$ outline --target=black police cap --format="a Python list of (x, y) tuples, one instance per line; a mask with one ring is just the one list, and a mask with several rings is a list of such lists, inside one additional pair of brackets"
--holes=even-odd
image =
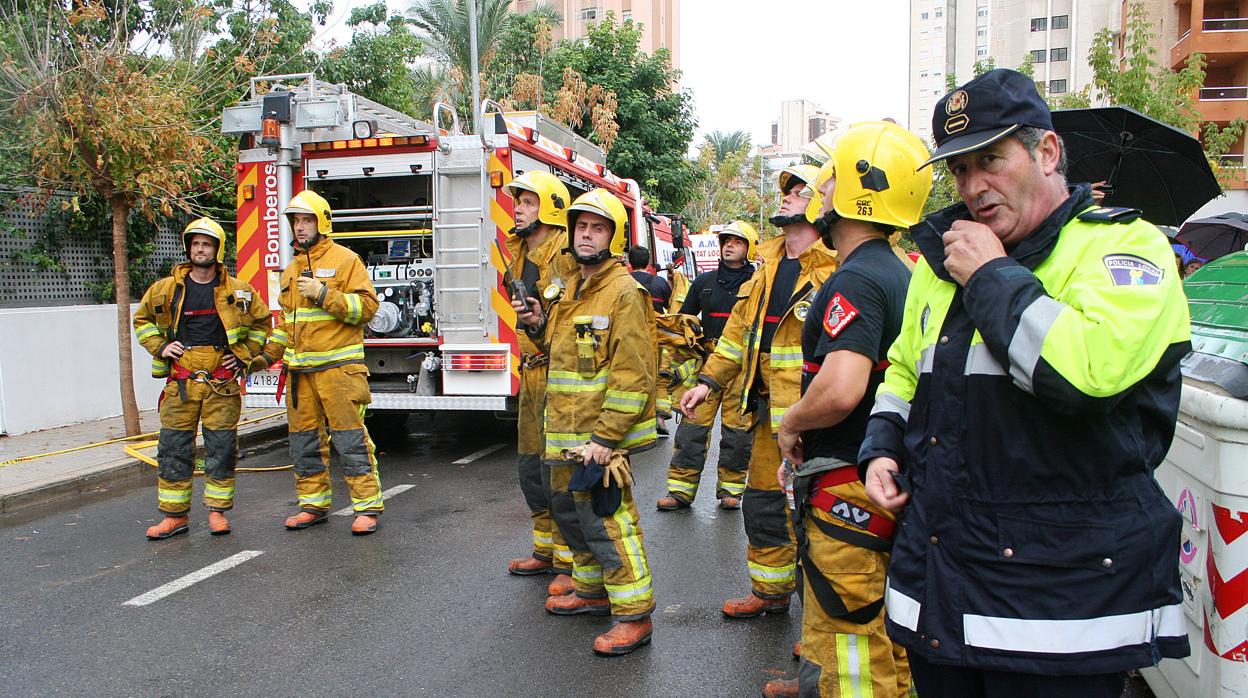
[(943, 97), (936, 105), (933, 116), (933, 134), (938, 148), (923, 166), (957, 155), (973, 151), (986, 146), (1026, 126), (1054, 131), (1049, 107), (1040, 95), (1034, 81), (1021, 73), (1007, 69), (994, 69), (970, 81)]

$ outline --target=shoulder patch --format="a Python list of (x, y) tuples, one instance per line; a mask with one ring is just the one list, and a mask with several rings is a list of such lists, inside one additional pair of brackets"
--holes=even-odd
[(1115, 286), (1130, 285), (1157, 285), (1164, 276), (1164, 271), (1146, 259), (1131, 254), (1112, 254), (1103, 257), (1103, 261)]
[(1119, 207), (1094, 207), (1078, 215), (1079, 220), (1087, 222), (1126, 223), (1138, 219), (1143, 213), (1138, 209)]
[(840, 293), (836, 293), (827, 305), (823, 320), (823, 327), (829, 336), (834, 338), (859, 315), (859, 311), (847, 300)]

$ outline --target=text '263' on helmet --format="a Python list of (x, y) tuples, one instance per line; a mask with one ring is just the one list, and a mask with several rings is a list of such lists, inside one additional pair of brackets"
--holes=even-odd
[(215, 221), (210, 218), (205, 217), (193, 221), (187, 225), (182, 234), (185, 249), (189, 257), (191, 237), (196, 234), (205, 235), (216, 239), (216, 262), (220, 264), (224, 263), (225, 247), (225, 233), (222, 227)]
[(813, 224), (818, 219), (822, 205), (822, 200), (815, 187), (819, 168), (813, 165), (798, 164), (785, 167), (779, 173), (778, 180), (782, 198), (796, 188), (801, 187), (799, 192), (802, 197), (807, 199), (807, 205), (803, 213), (786, 216), (782, 215), (772, 216), (768, 221), (773, 225), (780, 227), (797, 223), (804, 221)]
[(929, 157), (929, 151), (920, 138), (897, 124), (881, 121), (855, 124), (839, 137), (832, 159), (821, 168), (815, 187), (821, 188), (828, 178), (836, 177), (832, 198), (833, 208), (838, 217), (878, 223), (895, 228), (909, 228), (919, 221), (931, 189), (933, 176), (930, 168), (919, 169)]
[[(626, 245), (627, 212), (622, 202), (614, 195), (605, 189), (597, 188), (578, 197), (567, 210), (569, 247), (577, 261), (583, 264), (595, 264), (624, 253)], [(609, 247), (590, 257), (583, 257), (577, 254), (575, 248), (575, 229), (578, 218), (585, 213), (595, 214), (612, 222), (615, 226)]]
[(755, 228), (747, 222), (739, 220), (734, 220), (718, 232), (717, 236), (722, 246), (724, 236), (737, 237), (747, 242), (747, 253), (746, 258), (750, 261), (756, 261), (757, 257), (757, 248), (759, 237)]
[(539, 223), (562, 228), (567, 228), (567, 210), (570, 199), (569, 191), (564, 183), (552, 174), (540, 171), (528, 171), (513, 180), (507, 187), (511, 195), (518, 202), (522, 190), (534, 193), (539, 200), (537, 219), (522, 228), (518, 227), (513, 230), (514, 234), (524, 237), (535, 231)]
[(314, 215), (317, 220), (317, 232), (322, 235), (327, 235), (332, 232), (332, 212), (328, 203), (322, 196), (311, 190), (304, 190), (292, 198), (282, 213), (287, 218), (292, 227), (294, 223), (293, 214), (307, 214)]

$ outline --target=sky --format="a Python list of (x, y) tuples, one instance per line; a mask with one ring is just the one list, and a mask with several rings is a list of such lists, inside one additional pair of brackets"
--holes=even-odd
[[(891, 117), (904, 124), (907, 117), (909, 0), (791, 0), (787, 3), (768, 0), (680, 0), (681, 84), (693, 93), (698, 124), (694, 147), (711, 131), (747, 130), (755, 144), (770, 143), (770, 123), (779, 118), (781, 101), (806, 98), (847, 123)], [(345, 21), (351, 7), (371, 4), (371, 0), (338, 0), (326, 27), (320, 28), (319, 37), (345, 43), (351, 39)], [(407, 0), (386, 0), (391, 10), (403, 10), (409, 4)]]
[(746, 130), (755, 143), (770, 143), (770, 123), (779, 118), (780, 102), (789, 99), (808, 99), (847, 123), (891, 117), (904, 124), (907, 117), (909, 22), (908, 0), (805, 0), (782, 2), (759, 0), (681, 0), (681, 85), (693, 91), (698, 119), (698, 143), (706, 132)]

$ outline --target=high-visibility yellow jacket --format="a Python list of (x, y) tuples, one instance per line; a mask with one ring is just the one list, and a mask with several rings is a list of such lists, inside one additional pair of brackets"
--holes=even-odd
[[(563, 278), (575, 272), (579, 274), (579, 266), (571, 255), (562, 253), (567, 244), (566, 232), (559, 227), (549, 232), (536, 248), (530, 248), (527, 239), (514, 236), (507, 239), (506, 246), (512, 260), (509, 271), (514, 279), (523, 280), (529, 287), (530, 294), (539, 300), (547, 314), (554, 299), (545, 297), (545, 290), (553, 284), (561, 284)], [(526, 333), (520, 332), (518, 341), (522, 355), (542, 353)]]
[[(189, 262), (174, 266), (171, 276), (160, 279), (147, 289), (133, 318), (133, 326), (138, 341), (153, 356), (152, 375), (158, 378), (169, 377), (173, 361), (160, 356), (165, 347), (176, 339), (186, 294), (185, 279), (193, 267)], [(270, 312), (263, 300), (248, 283), (229, 275), (224, 265), (218, 265), (217, 273), (221, 281), (214, 290), (215, 309), (225, 331), (230, 350), (244, 366), (261, 353), (270, 329)]]
[[(357, 254), (326, 237), (322, 237), (306, 252), (299, 250), (281, 276), (279, 301), (283, 312), (278, 325), (273, 331), (264, 352), (271, 364), (281, 359), (291, 372), (312, 372), (340, 365), (364, 362), (363, 328), (376, 312), (379, 301), (366, 269)], [(299, 294), (296, 279), (307, 270), (313, 278), (326, 284), (327, 288), (319, 305)]]
[[(657, 437), (655, 416), (657, 359), (654, 313), (650, 297), (618, 262), (614, 261), (588, 279), (581, 279), (579, 268), (563, 279), (567, 289), (563, 297), (552, 305), (551, 314), (537, 343), (550, 353), (545, 418), (545, 458), (562, 459), (562, 450), (581, 446), (590, 440), (608, 447), (636, 452), (653, 446)], [(579, 338), (575, 319), (588, 318), (588, 332)]]
[(773, 429), (777, 428), (785, 411), (801, 398), (802, 349), (801, 334), (806, 311), (817, 291), (838, 266), (837, 257), (822, 242), (816, 241), (799, 256), (801, 268), (791, 297), (775, 330), (769, 354), (761, 354), (760, 350), (764, 321), (777, 268), (786, 251), (784, 236), (778, 236), (759, 245), (759, 253), (763, 260), (762, 268), (738, 289), (738, 298), (714, 352), (706, 360), (699, 379), (718, 391), (729, 385), (740, 372), (745, 371), (744, 380), (740, 382), (742, 413), (752, 410), (749, 392), (760, 375), (768, 395), (769, 417)]

